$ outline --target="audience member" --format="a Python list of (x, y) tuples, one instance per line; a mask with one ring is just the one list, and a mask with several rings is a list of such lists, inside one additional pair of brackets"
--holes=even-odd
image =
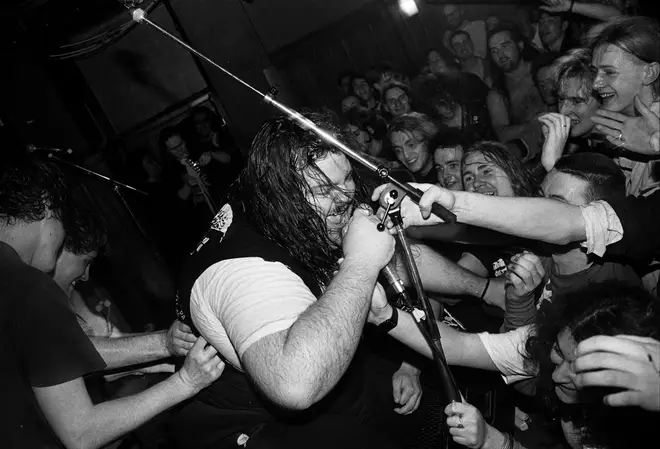
[(492, 87), (492, 80), (490, 74), (490, 65), (488, 60), (475, 55), (474, 50), (474, 45), (469, 34), (465, 31), (461, 30), (457, 30), (452, 33), (450, 37), (450, 45), (453, 52), (460, 64), (462, 72), (471, 73), (477, 75), (488, 87)]
[(541, 11), (539, 19), (539, 24), (538, 31), (544, 50), (557, 53), (563, 53), (577, 46), (577, 42), (574, 41), (570, 35), (569, 22), (566, 16), (545, 11)]
[(387, 138), (392, 147), (397, 158), (414, 176), (416, 180), (422, 180), (433, 183), (438, 179), (435, 172), (432, 151), (429, 147), (431, 141), (438, 131), (437, 126), (424, 114), (413, 112), (397, 116), (391, 123), (388, 130)]
[(475, 48), (475, 54), (481, 58), (487, 57), (486, 32), (485, 24), (483, 20), (477, 20), (471, 21), (466, 18), (463, 5), (447, 4), (443, 8), (443, 13), (446, 21), (450, 28), (444, 32), (443, 39), (444, 47), (451, 51), (452, 49), (450, 41), (450, 36), (453, 31), (458, 30), (466, 31), (470, 36)]
[(361, 106), (370, 111), (378, 111), (380, 108), (380, 102), (376, 95), (377, 93), (372, 86), (366, 77), (362, 75), (356, 75), (351, 80), (351, 85), (352, 93), (361, 101)]
[(360, 99), (356, 96), (352, 94), (344, 96), (340, 104), (342, 114), (345, 114), (352, 109), (356, 108), (357, 109), (365, 109), (361, 107)]
[(557, 59), (561, 55), (552, 51), (547, 53), (541, 53), (532, 60), (531, 74), (535, 84), (540, 94), (543, 101), (550, 111), (555, 111), (557, 108)]
[(433, 156), (438, 182), (441, 186), (451, 190), (463, 190), (462, 169), (462, 160), (464, 152), (477, 140), (477, 136), (472, 136), (463, 132), (457, 131), (441, 131), (430, 141), (429, 146), (430, 150), (433, 151)]
[(393, 82), (383, 88), (383, 109), (392, 119), (411, 112), (412, 108), (412, 103), (410, 94), (410, 90), (408, 86), (397, 82)]

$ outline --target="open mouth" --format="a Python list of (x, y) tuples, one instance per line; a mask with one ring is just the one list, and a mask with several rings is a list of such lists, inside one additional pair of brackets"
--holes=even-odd
[(608, 102), (612, 100), (616, 95), (615, 93), (611, 93), (609, 92), (605, 93), (603, 92), (599, 92), (599, 96), (600, 96), (603, 102)]
[(478, 191), (476, 192), (483, 195), (492, 196), (496, 196), (496, 192), (490, 191)]

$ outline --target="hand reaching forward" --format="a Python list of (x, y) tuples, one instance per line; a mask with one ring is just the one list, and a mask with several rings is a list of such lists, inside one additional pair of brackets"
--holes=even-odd
[(193, 346), (197, 339), (188, 326), (178, 320), (175, 320), (170, 327), (166, 336), (166, 346), (169, 352), (173, 356), (186, 356), (189, 351)]
[(395, 412), (402, 415), (407, 415), (415, 411), (420, 405), (422, 394), (422, 389), (420, 381), (420, 370), (404, 361), (400, 368), (392, 375), (393, 395), (394, 402), (401, 406), (394, 409)]
[(488, 427), (479, 410), (475, 407), (467, 403), (452, 402), (444, 409), (445, 413), (448, 417), (446, 422), (449, 427), (449, 431), (455, 442), (469, 448), (480, 449), (483, 447), (486, 440)]
[(576, 352), (577, 357), (574, 363), (574, 370), (576, 374), (576, 386), (581, 387), (614, 387), (624, 390), (606, 396), (604, 400), (607, 405), (614, 406), (637, 406), (650, 411), (660, 411), (660, 342), (652, 338), (623, 335), (613, 336), (594, 336), (579, 343)]
[(543, 6), (539, 6), (539, 10), (540, 9), (553, 13), (560, 13), (569, 11), (571, 4), (571, 0), (541, 0), (544, 4)]
[(219, 378), (225, 368), (225, 363), (218, 357), (216, 349), (212, 345), (207, 345), (205, 338), (199, 337), (187, 355), (183, 366), (178, 372), (180, 379), (193, 395), (197, 393)]

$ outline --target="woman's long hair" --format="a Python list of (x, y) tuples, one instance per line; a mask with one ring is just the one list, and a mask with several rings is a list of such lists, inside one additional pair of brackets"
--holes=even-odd
[[(307, 268), (320, 286), (327, 284), (337, 266), (337, 261), (341, 254), (341, 248), (329, 239), (325, 221), (308, 201), (311, 191), (304, 174), (321, 179), (328, 185), (332, 184), (315, 163), (329, 154), (341, 152), (327, 144), (310, 131), (305, 130), (284, 116), (266, 122), (254, 138), (245, 168), (240, 175), (237, 184), (248, 221), (258, 230), (281, 247), (293, 258)], [(342, 139), (339, 129), (329, 114), (321, 113), (305, 113), (306, 117), (341, 141)], [(352, 201), (356, 202), (366, 200), (369, 196), (354, 173), (356, 191)]]
[(657, 422), (657, 415), (635, 407), (611, 407), (603, 404), (603, 396), (614, 391), (609, 388), (584, 388), (579, 393), (580, 399), (578, 404), (564, 404), (556, 397), (552, 376), (555, 366), (549, 357), (562, 331), (568, 330), (576, 343), (597, 335), (613, 335), (624, 334), (660, 339), (660, 300), (639, 287), (634, 287), (614, 281), (597, 284), (592, 284), (573, 293), (552, 298), (552, 304), (542, 308), (536, 318), (536, 329), (526, 343), (526, 360), (529, 370), (537, 370), (536, 396), (544, 402), (551, 415), (573, 421), (576, 426), (584, 430), (582, 444), (599, 448), (618, 449), (648, 447), (644, 444), (656, 430), (650, 423)]

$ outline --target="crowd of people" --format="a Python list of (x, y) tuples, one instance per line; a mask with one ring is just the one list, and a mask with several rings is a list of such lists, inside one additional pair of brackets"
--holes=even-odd
[[(443, 5), (448, 30), (417, 74), (404, 73), (384, 64), (364, 74), (342, 72), (337, 81), (345, 95), (336, 112), (304, 112), (313, 123), (423, 193), (418, 204), (400, 192), (398, 207), (423, 289), (430, 297), (446, 363), (451, 366), (463, 400), (448, 402), (431, 359), (434, 355), (418, 325), (421, 311), (402, 306), (380, 272), (389, 266), (416, 297), (395, 224), (387, 213), (392, 186), (286, 115), (265, 122), (253, 140), (245, 161), (219, 133), (207, 109), (195, 109), (189, 121), (161, 131), (159, 156), (139, 154), (145, 183), (164, 206), (189, 208), (185, 242), (177, 235), (162, 239), (178, 249), (169, 253), (178, 279), (170, 329), (137, 334), (107, 330), (108, 318), (89, 309), (79, 287), (108, 239), (106, 225), (78, 177), (54, 161), (10, 147), (0, 170), (0, 320), (1, 386), (5, 413), (0, 433), (7, 448), (107, 448), (166, 414), (163, 443), (172, 448), (434, 448), (419, 435), (430, 432), (468, 448), (636, 448), (658, 443), (654, 425), (660, 416), (660, 236), (655, 218), (660, 217), (660, 27), (656, 19), (636, 15), (630, 1), (543, 0), (538, 7), (521, 9), (520, 17), (468, 19), (462, 6)], [(98, 395), (91, 380), (159, 373), (158, 381), (124, 395)], [(430, 211), (435, 203), (454, 213), (458, 223), (446, 223)], [(158, 223), (168, 207), (159, 207)]]

